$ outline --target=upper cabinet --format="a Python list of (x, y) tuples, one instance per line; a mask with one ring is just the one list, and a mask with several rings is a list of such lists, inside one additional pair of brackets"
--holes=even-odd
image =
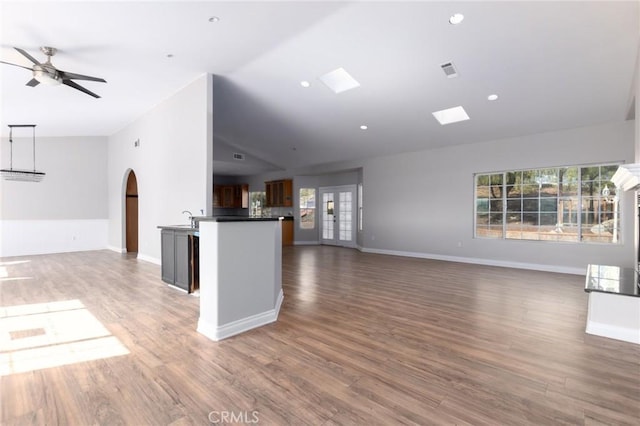
[(248, 184), (238, 184), (236, 185), (214, 185), (214, 197), (213, 206), (219, 208), (249, 208), (249, 188)]
[(266, 207), (293, 207), (293, 182), (290, 178), (284, 180), (271, 181), (265, 182), (266, 192)]

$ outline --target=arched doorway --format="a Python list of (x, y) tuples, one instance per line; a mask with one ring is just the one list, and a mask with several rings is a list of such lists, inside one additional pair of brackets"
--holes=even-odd
[(131, 170), (127, 178), (125, 198), (126, 246), (126, 251), (129, 253), (138, 253), (138, 198), (137, 179), (133, 170)]

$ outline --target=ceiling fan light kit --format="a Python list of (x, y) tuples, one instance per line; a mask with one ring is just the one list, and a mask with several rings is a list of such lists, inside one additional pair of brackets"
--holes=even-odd
[[(35, 129), (36, 125), (32, 124), (23, 124), (21, 125), (7, 125), (10, 129), (9, 143), (10, 145), (10, 165), (9, 169), (0, 169), (0, 175), (4, 180), (28, 182), (40, 182), (45, 177), (45, 173), (36, 170), (35, 165)], [(13, 156), (12, 158), (13, 150), (13, 128), (32, 128), (33, 154), (33, 170), (28, 170), (14, 169), (13, 166)]]
[(46, 62), (42, 63), (37, 60), (24, 50), (16, 47), (13, 48), (34, 64), (31, 68), (22, 65), (1, 61), (0, 63), (11, 65), (30, 70), (33, 72), (33, 78), (25, 84), (31, 87), (35, 87), (41, 83), (47, 85), (58, 85), (63, 84), (78, 90), (95, 98), (100, 98), (100, 96), (73, 81), (74, 80), (83, 80), (107, 83), (105, 79), (63, 71), (56, 68), (51, 62), (51, 57), (56, 54), (57, 49), (49, 46), (44, 46), (39, 49), (47, 56)]

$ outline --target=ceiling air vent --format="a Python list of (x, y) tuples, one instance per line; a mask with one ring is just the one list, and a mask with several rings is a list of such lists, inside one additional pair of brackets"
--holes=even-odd
[(447, 78), (454, 78), (458, 76), (457, 71), (454, 66), (452, 62), (448, 62), (440, 65)]
[(234, 160), (243, 161), (245, 160), (245, 155), (241, 153), (233, 153), (233, 158)]

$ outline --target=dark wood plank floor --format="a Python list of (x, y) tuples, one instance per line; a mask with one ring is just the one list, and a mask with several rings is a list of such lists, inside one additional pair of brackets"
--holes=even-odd
[[(576, 276), (368, 254), (348, 249), (325, 247), (290, 247), (283, 250), (284, 303), (277, 323), (216, 343), (196, 333), (198, 299), (167, 287), (160, 279), (160, 267), (107, 251), (0, 259), (0, 328), (5, 374), (0, 379), (0, 423), (4, 425), (117, 425), (201, 425), (224, 421), (274, 425), (415, 424), (532, 425), (578, 424), (599, 425), (640, 424), (640, 346), (584, 334), (588, 296), (583, 291), (583, 277)], [(58, 323), (37, 327), (16, 306), (75, 300), (128, 350), (127, 354), (10, 374), (12, 369), (19, 369), (22, 352), (14, 347), (40, 341), (47, 328), (64, 328)], [(16, 317), (23, 321), (25, 330), (15, 330)], [(64, 327), (87, 327), (88, 319)], [(95, 340), (88, 338), (79, 343), (90, 344)]]

